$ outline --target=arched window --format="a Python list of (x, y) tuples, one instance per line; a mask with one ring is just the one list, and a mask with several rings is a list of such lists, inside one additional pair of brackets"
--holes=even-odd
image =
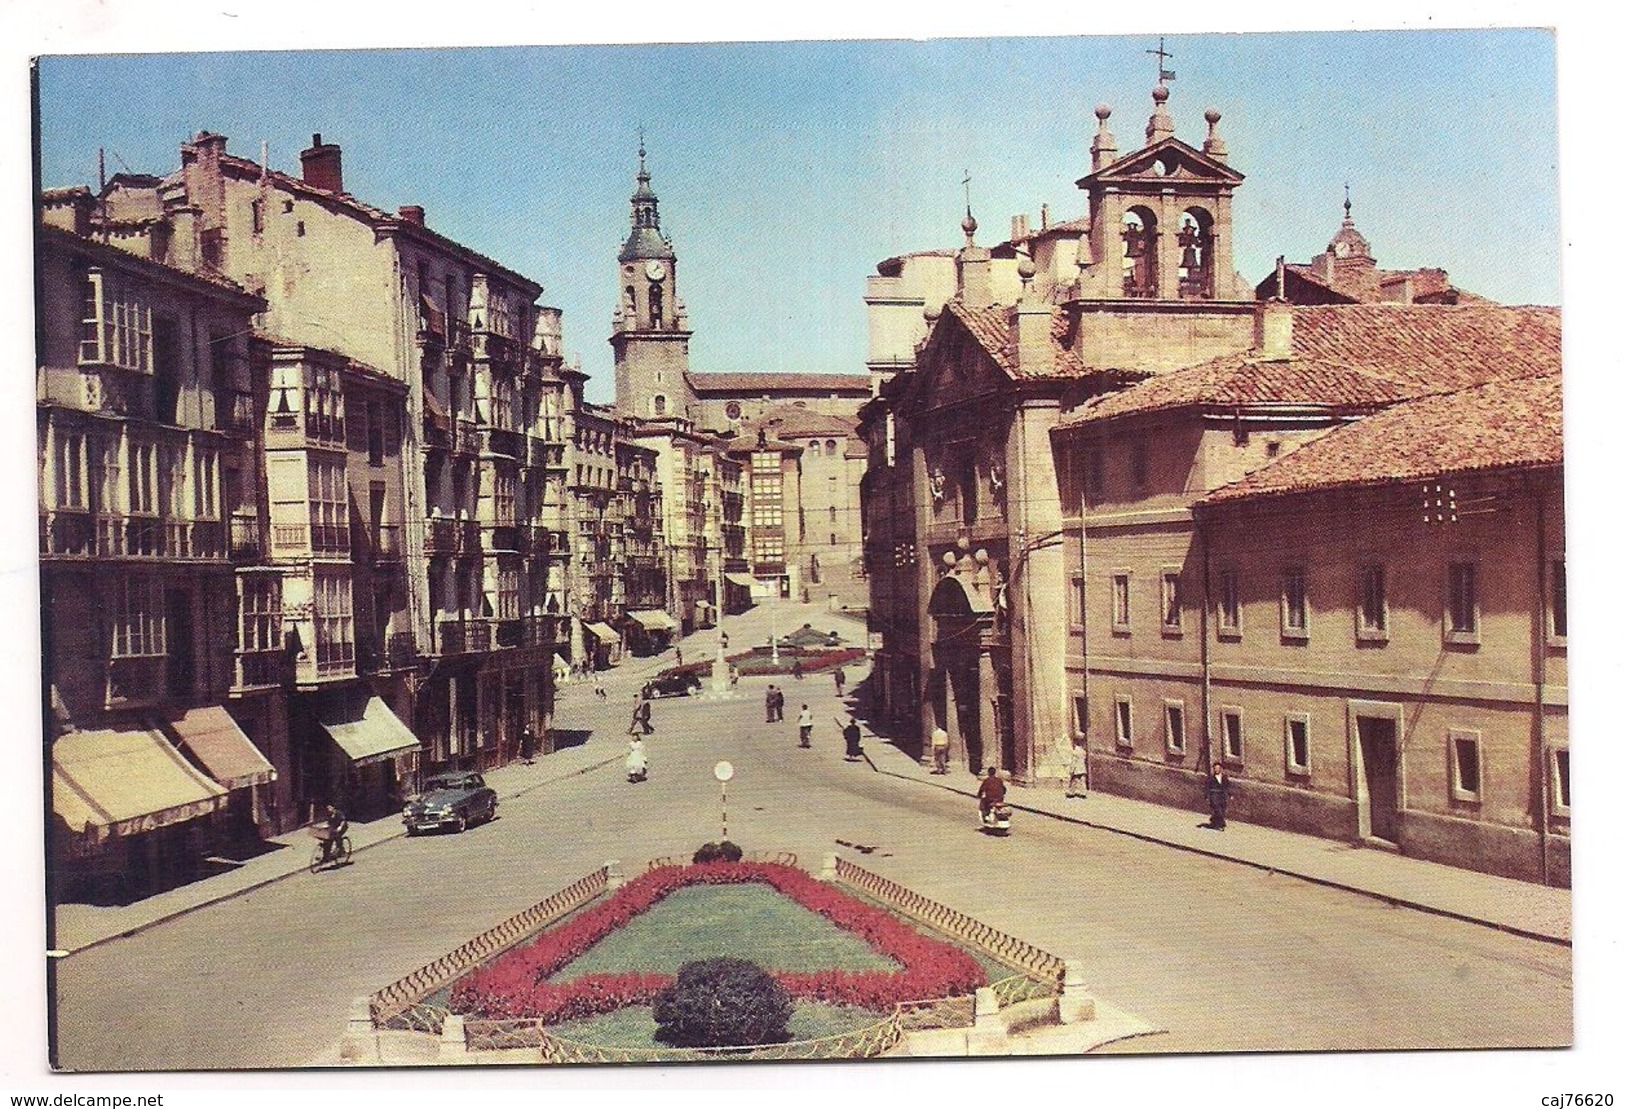
[(1180, 249), (1179, 278), (1179, 296), (1183, 299), (1210, 299), (1214, 294), (1214, 277), (1213, 254), (1214, 236), (1212, 215), (1203, 208), (1195, 207), (1186, 210), (1181, 214), (1177, 240)]
[(835, 440), (831, 439), (825, 441), (825, 454), (832, 457), (836, 454), (836, 444)]
[(655, 328), (663, 328), (663, 291), (661, 285), (652, 285), (649, 290), (651, 326)]
[(1157, 274), (1156, 269), (1157, 247), (1156, 218), (1147, 208), (1135, 207), (1124, 214), (1122, 231), (1123, 251), (1123, 296), (1135, 298), (1154, 298), (1157, 294)]
[(653, 413), (656, 416), (662, 416), (666, 415), (667, 409), (667, 397), (663, 394), (656, 394), (652, 399)]
[(809, 442), (809, 452), (812, 456), (816, 457), (820, 455), (820, 443), (816, 439)]

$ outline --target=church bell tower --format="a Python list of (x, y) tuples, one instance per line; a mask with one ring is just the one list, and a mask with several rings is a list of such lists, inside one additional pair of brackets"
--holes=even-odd
[(618, 305), (612, 317), (611, 343), (615, 360), (616, 409), (619, 414), (644, 419), (671, 417), (690, 419), (694, 400), (688, 380), (688, 331), (685, 307), (677, 294), (677, 258), (670, 242), (660, 231), (657, 194), (651, 189), (645, 150), (640, 140), (637, 185), (631, 199), (631, 230), (618, 255)]

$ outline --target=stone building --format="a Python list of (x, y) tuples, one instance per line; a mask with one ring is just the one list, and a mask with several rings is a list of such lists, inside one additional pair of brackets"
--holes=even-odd
[[(641, 146), (628, 235), (617, 255), (619, 299), (612, 321), (617, 413), (644, 426), (643, 442), (661, 452), (667, 540), (671, 544), (672, 610), (686, 627), (703, 625), (720, 583), (727, 609), (743, 608), (752, 597), (787, 596), (835, 595), (837, 603), (862, 604), (858, 495), (863, 447), (855, 432), (855, 411), (870, 395), (870, 380), (863, 375), (692, 371), (689, 365), (690, 330), (686, 305), (678, 293), (679, 259), (671, 241), (661, 231), (657, 199)], [(749, 464), (757, 426), (772, 424), (777, 439), (818, 444), (816, 481), (779, 482), (771, 497), (778, 505), (777, 519), (759, 539), (729, 538), (722, 569), (708, 568), (712, 557), (684, 547), (683, 536), (704, 534), (703, 512), (696, 509), (693, 522), (680, 519), (679, 504), (694, 505), (693, 490), (675, 488), (714, 468), (721, 474), (738, 465), (765, 479), (768, 469)], [(749, 535), (755, 520), (742, 515), (739, 525)], [(811, 504), (795, 500), (803, 491), (814, 494)], [(810, 444), (799, 458), (813, 459)]]
[(1098, 108), (1091, 172), (1077, 182), (1087, 197), (1087, 216), (1051, 224), (1046, 209), (1036, 230), (1018, 216), (1010, 240), (990, 249), (976, 244), (977, 223), (967, 208), (964, 245), (954, 254), (951, 294), (934, 284), (946, 273), (933, 250), (886, 261), (869, 286), (873, 370), (910, 335), (912, 305), (921, 306), (924, 339), (861, 415), (869, 462), (863, 490), (872, 631), (882, 640), (875, 671), (884, 715), (916, 745), (936, 725), (949, 732), (951, 756), (975, 770), (993, 762), (1025, 781), (1063, 775), (1072, 757), (1064, 703), (1065, 626), (1053, 618), (1053, 598), (1063, 594), (1062, 519), (1049, 433), (1064, 413), (1127, 382), (1246, 348), (1251, 338), (1252, 293), (1230, 263), (1231, 200), (1243, 177), (1230, 166), (1214, 110), (1200, 150), (1175, 137), (1165, 87), (1157, 87), (1143, 147), (1121, 157), (1107, 125), (1111, 109)]
[[(100, 202), (111, 221), (145, 220), (150, 241), (193, 252), (176, 264), (228, 275), (266, 300), (255, 327), (289, 353), (276, 364), (279, 395), (332, 424), (346, 391), (354, 388), (364, 409), (347, 422), (351, 435), (377, 406), (387, 458), (381, 469), (352, 442), (341, 483), (310, 486), (308, 511), (352, 513), (375, 547), (358, 552), (376, 566), (378, 547), (397, 536), (405, 583), (400, 592), (377, 592), (387, 575), (374, 570), (360, 588), (331, 582), (313, 600), (317, 610), (373, 625), (354, 662), (369, 694), (358, 704), (319, 707), (302, 741), (317, 745), (322, 731), (353, 764), (346, 788), (381, 806), (412, 783), (412, 734), (421, 741), (422, 768), (492, 766), (511, 759), (526, 726), (545, 736), (551, 709), (551, 660), (562, 615), (564, 581), (548, 569), (563, 534), (544, 522), (546, 499), (564, 495), (560, 313), (537, 305), (540, 285), (431, 229), (418, 206), (387, 214), (344, 191), (341, 149), (315, 136), (296, 177), (227, 153), (225, 137), (203, 133), (181, 148), (181, 169), (167, 177), (115, 179)], [(392, 772), (368, 787), (368, 765), (393, 762)], [(290, 478), (283, 491), (292, 505), (298, 483)], [(332, 437), (306, 452), (338, 448)], [(364, 369), (346, 376), (339, 363)]]
[(1241, 819), (1345, 840), (1393, 845), (1411, 855), (1527, 879), (1567, 882), (1566, 599), (1564, 580), (1559, 319), (1556, 310), (1398, 305), (1293, 308), (1275, 300), (1259, 306), (1255, 349), (1155, 378), (1094, 402), (1062, 421), (1054, 436), (1067, 524), (1068, 687), (1075, 735), (1087, 744), (1090, 788), (1186, 807), (1202, 807), (1201, 773), (1221, 760), (1233, 776), (1232, 813)]
[(264, 378), (251, 363), (249, 324), (264, 302), (218, 274), (190, 272), (110, 242), (119, 231), (92, 227), (94, 199), (86, 188), (44, 193), (37, 243), (39, 543), (45, 730), (52, 775), (47, 841), (54, 895), (132, 898), (198, 876), (202, 858), (276, 829), (292, 808), (287, 781), (271, 765), (287, 766), (288, 730), (282, 687), (291, 672), (282, 634), (280, 575), (265, 567), (268, 530), (264, 482), (257, 449), (265, 403)]

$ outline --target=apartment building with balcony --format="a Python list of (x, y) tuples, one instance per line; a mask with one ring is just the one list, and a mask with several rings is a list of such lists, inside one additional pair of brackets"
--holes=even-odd
[(285, 705), (275, 693), (286, 671), (279, 619), (262, 624), (257, 613), (281, 608), (276, 577), (263, 574), (265, 508), (257, 461), (257, 419), (265, 401), (250, 364), (249, 323), (263, 302), (219, 275), (190, 273), (129, 251), (91, 231), (92, 195), (81, 187), (45, 193), (37, 242), (37, 394), (42, 656), (47, 697), (44, 734), (52, 760), (49, 852), (55, 893), (124, 899), (196, 877), (204, 855), (277, 826), (287, 795), (271, 764), (286, 748)]
[[(333, 673), (353, 663), (369, 695), (340, 719), (316, 719), (307, 729), (312, 744), (330, 740), (351, 764), (350, 786), (369, 773), (383, 775), (398, 794), (415, 770), (498, 765), (514, 756), (526, 727), (544, 739), (551, 711), (551, 659), (564, 604), (564, 581), (550, 573), (559, 533), (545, 524), (547, 498), (563, 496), (560, 313), (537, 304), (542, 286), (430, 228), (420, 206), (386, 213), (345, 191), (341, 148), (314, 136), (297, 177), (227, 153), (225, 137), (205, 132), (181, 147), (179, 170), (165, 177), (115, 177), (98, 203), (110, 219), (145, 220), (148, 239), (183, 267), (224, 274), (265, 298), (256, 326), (278, 349), (299, 350), (311, 374), (337, 374), (369, 414), (379, 405), (390, 475), (379, 479), (366, 446), (349, 445), (339, 478), (336, 445), (304, 448), (322, 463), (305, 495), (320, 512), (308, 521), (313, 560), (317, 539), (335, 539), (339, 526), (359, 528), (366, 540), (352, 561), (348, 619), (358, 620), (353, 645), (315, 659)], [(315, 612), (341, 606), (344, 590), (325, 569), (309, 598)], [(347, 435), (358, 435), (362, 417), (347, 406)], [(350, 519), (331, 517), (341, 502)], [(408, 652), (415, 678), (404, 680)]]

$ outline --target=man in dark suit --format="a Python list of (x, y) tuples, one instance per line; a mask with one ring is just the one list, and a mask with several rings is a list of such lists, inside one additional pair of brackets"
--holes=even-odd
[(1226, 826), (1226, 812), (1231, 783), (1221, 760), (1212, 764), (1206, 782), (1206, 792), (1210, 815), (1209, 827), (1215, 830), (1224, 830)]

